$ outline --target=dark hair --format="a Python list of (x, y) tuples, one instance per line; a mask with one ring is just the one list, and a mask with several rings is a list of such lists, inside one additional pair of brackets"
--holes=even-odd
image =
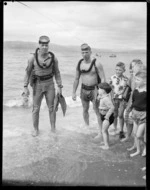
[(105, 83), (100, 83), (98, 86), (98, 88), (105, 90), (108, 95), (110, 93), (112, 89), (110, 85), (108, 83), (104, 82)]
[(87, 50), (91, 51), (91, 47), (86, 43), (85, 43), (81, 45), (81, 50), (83, 51)]
[(115, 65), (122, 68), (122, 70), (123, 68), (125, 72), (125, 64), (123, 62), (119, 62)]
[[(41, 36), (39, 39), (39, 44), (48, 44), (50, 41), (49, 37), (47, 36)], [(44, 40), (44, 41), (43, 42), (43, 40)]]

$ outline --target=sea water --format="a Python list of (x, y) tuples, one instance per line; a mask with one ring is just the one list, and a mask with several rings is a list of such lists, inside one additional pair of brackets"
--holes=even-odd
[[(45, 99), (43, 99), (40, 112), (40, 123), (39, 121), (40, 135), (36, 138), (31, 137), (32, 123), (32, 90), (29, 86), (30, 94), (28, 106), (23, 106), (22, 96), (21, 95), (23, 91), (23, 82), (28, 59), (31, 55), (30, 53), (36, 51), (33, 49), (20, 49), (9, 48), (4, 49), (3, 72), (3, 167), (4, 177), (8, 177), (7, 171), (10, 171), (15, 166), (17, 167), (30, 164), (37, 161), (51, 157), (56, 159), (59, 166), (60, 158), (67, 161), (60, 165), (61, 172), (74, 168), (72, 175), (78, 174), (81, 169), (86, 168), (86, 163), (103, 160), (114, 162), (119, 162), (130, 161), (126, 152), (120, 154), (112, 151), (104, 152), (100, 150), (98, 145), (92, 142), (91, 134), (96, 135), (98, 131), (97, 119), (93, 111), (92, 106), (90, 106), (90, 128), (83, 128), (82, 105), (79, 97), (80, 95), (80, 84), (77, 91), (77, 100), (73, 101), (71, 96), (77, 63), (82, 58), (79, 52), (54, 52), (59, 62), (59, 66), (63, 84), (63, 94), (66, 100), (67, 108), (66, 116), (64, 118), (61, 109), (58, 110), (56, 123), (58, 134), (54, 137), (50, 130), (50, 125), (47, 106), (46, 105)], [(123, 61), (126, 65), (126, 75), (129, 76), (129, 63), (134, 59), (141, 59), (145, 65), (146, 63), (146, 54), (126, 53), (116, 53), (117, 57), (112, 58), (108, 56), (112, 53), (101, 53), (101, 57), (95, 57), (102, 63), (107, 81), (110, 76), (114, 74), (115, 70), (115, 66), (118, 61)], [(82, 162), (83, 168), (76, 165), (78, 161)], [(58, 176), (60, 182), (62, 178)], [(60, 176), (60, 173), (56, 174)]]
[[(23, 82), (28, 59), (31, 55), (31, 51), (32, 52), (36, 51), (33, 49), (24, 49), (4, 48), (3, 72), (3, 105), (7, 107), (20, 106), (21, 92), (22, 94), (23, 88)], [(68, 103), (68, 106), (74, 104), (71, 100), (72, 91), (75, 74), (76, 67), (78, 62), (82, 57), (81, 57), (80, 53), (76, 52), (69, 53), (67, 52), (54, 52), (57, 58), (58, 58), (62, 81), (64, 87), (63, 90), (63, 95), (65, 96)], [(108, 56), (112, 53), (101, 53), (101, 57), (96, 57), (94, 53), (92, 56), (95, 57), (102, 63), (106, 77), (108, 81), (109, 77), (115, 73), (115, 66), (117, 62), (121, 61), (125, 63), (126, 65), (126, 75), (129, 76), (129, 63), (134, 59), (141, 59), (146, 66), (146, 53), (140, 53), (142, 54), (136, 53), (116, 53), (117, 57), (110, 57)], [(77, 93), (78, 97), (80, 92), (80, 87), (78, 87)], [(32, 98), (32, 90), (29, 85), (29, 88), (31, 92), (31, 100)], [(74, 103), (77, 105), (79, 104)]]

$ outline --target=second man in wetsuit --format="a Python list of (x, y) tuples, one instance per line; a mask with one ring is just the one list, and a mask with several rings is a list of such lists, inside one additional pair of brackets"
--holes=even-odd
[(101, 83), (106, 81), (104, 72), (102, 64), (97, 60), (96, 59), (94, 63), (91, 57), (92, 52), (90, 46), (87, 44), (82, 44), (81, 47), (81, 53), (83, 58), (78, 64), (76, 70), (75, 80), (73, 86), (72, 100), (76, 100), (76, 91), (78, 87), (79, 83), (80, 75), (81, 77), (81, 81), (82, 81), (80, 97), (82, 102), (83, 110), (83, 116), (85, 124), (87, 127), (89, 124), (89, 111), (88, 113), (90, 101), (93, 103), (93, 108), (96, 114), (99, 126), (99, 133), (97, 137), (98, 139), (101, 135), (101, 126), (102, 124), (101, 119), (99, 113), (98, 107), (99, 103), (97, 100), (97, 92), (98, 78), (98, 74), (101, 80)]

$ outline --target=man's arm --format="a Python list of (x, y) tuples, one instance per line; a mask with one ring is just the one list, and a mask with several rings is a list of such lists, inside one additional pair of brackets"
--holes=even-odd
[(73, 100), (76, 100), (76, 91), (78, 87), (79, 84), (80, 74), (78, 70), (78, 68), (76, 68), (76, 72), (75, 79), (73, 86), (73, 90), (72, 97)]
[(58, 63), (58, 61), (56, 57), (54, 58), (55, 62), (54, 65), (54, 69), (55, 73), (54, 71), (55, 75), (55, 79), (58, 87), (61, 88), (62, 86), (62, 82), (60, 73)]
[(27, 68), (26, 66), (26, 71), (24, 79), (24, 87), (27, 87), (29, 83), (29, 79), (34, 66), (33, 64), (34, 58), (35, 57), (31, 57), (28, 61)]
[(101, 83), (106, 82), (106, 79), (103, 67), (101, 63), (100, 62), (96, 62), (96, 65), (99, 77), (101, 78)]
[(28, 63), (25, 71), (26, 73), (25, 72), (24, 83), (24, 89), (23, 93), (28, 96), (30, 94), (28, 88), (29, 81), (31, 74), (32, 71), (34, 66), (33, 61), (34, 63), (34, 57), (32, 56), (28, 61)]

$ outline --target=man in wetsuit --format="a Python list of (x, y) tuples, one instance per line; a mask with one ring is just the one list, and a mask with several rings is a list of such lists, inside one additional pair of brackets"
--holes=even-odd
[(97, 137), (98, 139), (101, 135), (101, 126), (102, 124), (98, 108), (99, 103), (97, 99), (97, 84), (98, 86), (97, 74), (98, 74), (101, 80), (101, 82), (105, 82), (106, 81), (104, 72), (102, 64), (97, 60), (96, 59), (95, 65), (92, 66), (92, 61), (91, 54), (92, 54), (90, 46), (87, 44), (82, 44), (81, 47), (81, 52), (83, 59), (84, 60), (80, 61), (80, 65), (79, 67), (79, 62), (76, 69), (75, 82), (74, 80), (73, 88), (72, 99), (75, 100), (76, 100), (76, 91), (78, 87), (80, 77), (81, 75), (81, 81), (82, 81), (80, 98), (81, 98), (83, 109), (83, 116), (85, 124), (87, 127), (89, 124), (89, 116), (88, 109), (89, 111), (89, 106), (90, 100), (93, 104), (93, 108), (97, 116), (97, 118), (99, 126), (99, 133)]
[(48, 36), (41, 36), (39, 39), (39, 48), (37, 48), (35, 53), (28, 61), (28, 63), (24, 80), (24, 94), (28, 96), (30, 92), (29, 91), (28, 86), (31, 76), (31, 83), (33, 90), (33, 108), (32, 113), (34, 132), (33, 130), (32, 136), (36, 137), (39, 133), (39, 114), (41, 103), (43, 96), (45, 96), (47, 105), (49, 110), (49, 115), (51, 127), (51, 132), (55, 132), (56, 113), (53, 109), (54, 105), (55, 92), (55, 88), (53, 78), (54, 75), (58, 88), (58, 93), (61, 94), (62, 92), (62, 82), (58, 65), (58, 61), (54, 54), (51, 52), (49, 52), (49, 44), (50, 40)]

